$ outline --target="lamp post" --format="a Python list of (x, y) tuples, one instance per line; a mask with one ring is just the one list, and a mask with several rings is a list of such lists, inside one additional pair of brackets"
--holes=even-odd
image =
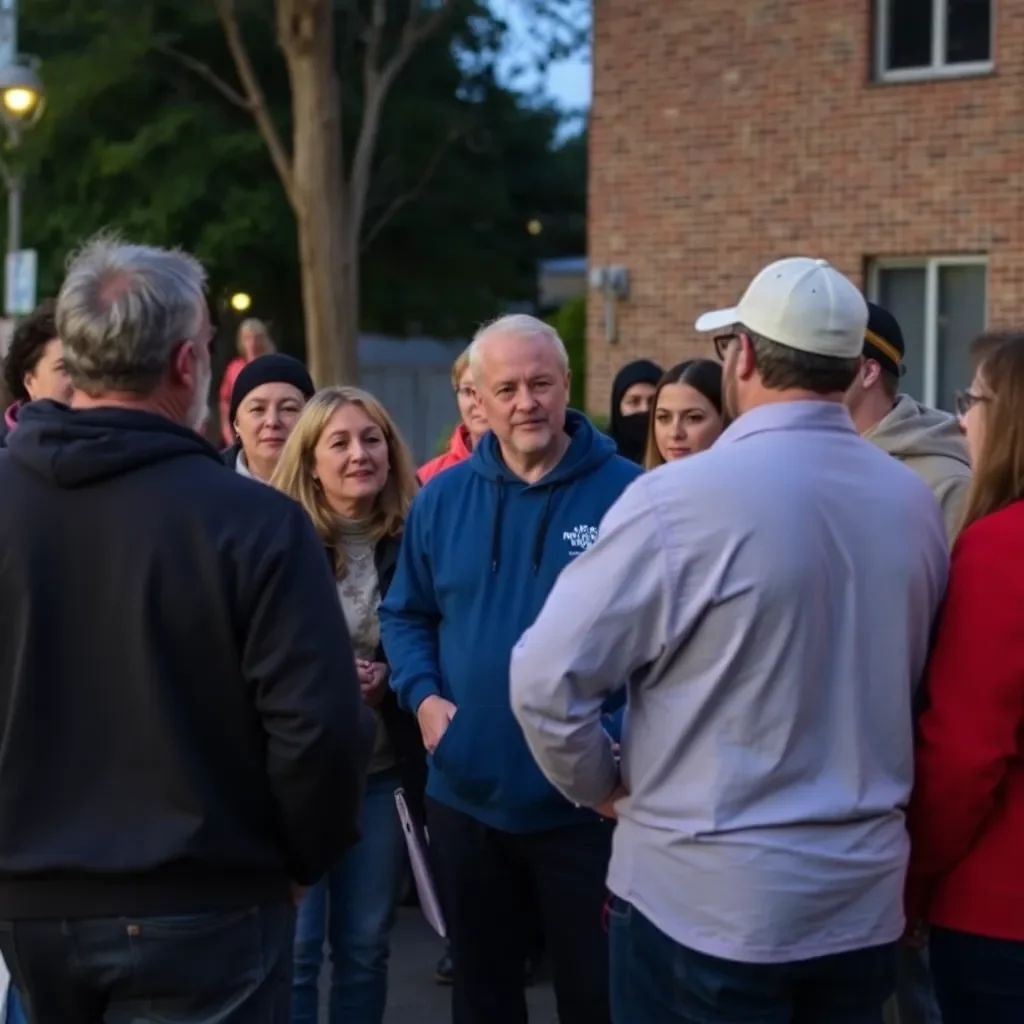
[[(22, 133), (36, 124), (42, 114), (45, 103), (44, 87), (33, 62), (21, 56), (12, 63), (0, 67), (0, 113), (7, 130), (9, 151), (16, 149), (21, 140)], [(20, 251), (21, 241), (22, 201), (24, 192), (24, 178), (20, 171), (3, 163), (3, 174), (8, 191), (8, 230), (7, 249), (8, 255)]]

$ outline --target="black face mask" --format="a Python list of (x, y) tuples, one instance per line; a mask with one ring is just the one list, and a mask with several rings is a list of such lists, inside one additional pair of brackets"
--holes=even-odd
[(620, 415), (617, 419), (615, 434), (615, 439), (620, 455), (638, 464), (642, 463), (646, 446), (649, 421), (649, 412), (641, 412), (627, 415)]

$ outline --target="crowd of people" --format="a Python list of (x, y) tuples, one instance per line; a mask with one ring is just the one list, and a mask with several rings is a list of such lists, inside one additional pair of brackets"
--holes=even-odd
[(3, 370), (9, 397), (0, 454), (0, 948), (12, 978), (8, 1020), (52, 1024), (172, 1020), (192, 1024), (316, 1023), (325, 953), (330, 963), (329, 1024), (382, 1024), (391, 933), (408, 878), (397, 791), (425, 832), (450, 944), (437, 973), (452, 984), (453, 1024), (525, 1024), (528, 976), (545, 956), (562, 1024), (876, 1024), (895, 995), (902, 1024), (1024, 1021), (1024, 582), (1024, 334), (986, 334), (974, 342), (975, 375), (950, 416), (899, 393), (905, 346), (898, 322), (824, 261), (791, 257), (762, 269), (735, 306), (699, 318), (718, 359), (628, 363), (615, 378), (608, 434), (568, 405), (570, 364), (559, 334), (531, 315), (506, 315), (480, 329), (451, 372), (460, 419), (446, 452), (418, 469), (391, 413), (369, 393), (348, 385), (316, 389), (302, 362), (276, 351), (263, 324), (246, 320), (211, 423), (212, 337), (201, 266), (187, 254), (100, 237), (73, 254), (60, 294), (17, 327)]

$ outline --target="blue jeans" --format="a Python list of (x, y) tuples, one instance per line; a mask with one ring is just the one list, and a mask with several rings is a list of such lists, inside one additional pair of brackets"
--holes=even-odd
[(882, 1024), (882, 1006), (896, 988), (896, 944), (798, 962), (771, 964), (736, 963), (700, 953), (672, 941), (630, 904), (613, 897), (610, 913), (612, 1019), (615, 1024)]
[(11, 983), (8, 990), (6, 1014), (5, 1024), (29, 1024), (22, 1005), (20, 997), (13, 983)]
[(225, 912), (133, 918), (0, 921), (0, 949), (21, 997), (27, 1018), (35, 1024), (135, 1024), (140, 1021), (160, 1021), (164, 1024), (288, 1024), (295, 911), (289, 904)]
[(902, 944), (898, 957), (897, 1002), (899, 1013), (899, 1024), (943, 1024), (934, 988), (927, 947), (919, 949)]
[(318, 980), (322, 968), (325, 937), (329, 941), (331, 968), (329, 1024), (381, 1024), (386, 1006), (389, 943), (402, 884), (405, 861), (405, 846), (394, 798), (399, 783), (392, 773), (369, 779), (362, 812), (362, 837), (307, 895), (300, 908), (296, 932), (292, 1018), (293, 1024), (317, 1024)]
[(930, 947), (936, 990), (944, 1024), (1020, 1024), (1024, 1019), (1024, 942), (994, 939), (963, 932), (933, 927), (930, 936)]

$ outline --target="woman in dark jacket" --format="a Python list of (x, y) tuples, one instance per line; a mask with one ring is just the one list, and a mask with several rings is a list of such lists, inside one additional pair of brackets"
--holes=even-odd
[(299, 360), (284, 354), (273, 353), (256, 357), (243, 368), (236, 378), (226, 413), (229, 427), (236, 439), (222, 454), (225, 462), (241, 475), (269, 483), (289, 435), (294, 428), (305, 402), (314, 394), (315, 389), (309, 373)]
[(421, 813), (426, 760), (415, 720), (399, 708), (389, 685), (389, 669), (381, 647), (378, 608), (392, 578), (405, 517), (418, 485), (410, 454), (388, 412), (370, 395), (355, 388), (335, 387), (318, 392), (302, 410), (270, 483), (304, 505), (328, 550), (352, 643), (365, 702), (376, 712), (378, 727), (364, 802), (361, 839), (304, 899), (297, 922), (292, 1015), (293, 1024), (316, 1024), (318, 984), (326, 937), (332, 964), (328, 1024), (381, 1024), (386, 1003), (389, 942), (404, 875), (404, 842), (393, 795), (401, 785), (415, 813)]
[(663, 372), (661, 367), (649, 360), (644, 359), (628, 363), (620, 369), (613, 383), (609, 434), (615, 441), (619, 454), (639, 464), (643, 461), (648, 428), (650, 406), (657, 386)]

